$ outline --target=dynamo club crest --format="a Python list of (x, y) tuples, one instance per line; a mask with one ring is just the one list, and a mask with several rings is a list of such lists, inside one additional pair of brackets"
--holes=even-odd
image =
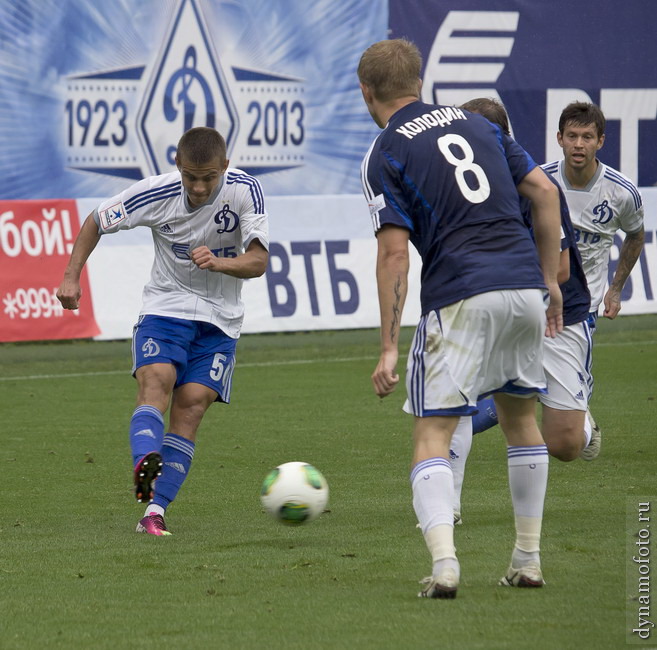
[(194, 0), (183, 1), (172, 23), (162, 52), (146, 91), (142, 108), (138, 117), (138, 132), (142, 138), (151, 166), (155, 173), (167, 171), (173, 166), (177, 141), (182, 133), (195, 126), (206, 126), (218, 129), (231, 145), (238, 118), (219, 59), (215, 52), (202, 17)]
[(133, 180), (174, 170), (177, 141), (191, 127), (205, 126), (215, 128), (225, 137), (231, 165), (254, 175), (297, 168), (305, 165), (306, 131), (305, 81), (295, 76), (229, 65), (229, 54), (217, 52), (228, 38), (216, 25), (209, 29), (198, 0), (179, 0), (158, 51), (147, 64), (136, 64), (125, 68), (72, 75), (66, 79), (66, 111), (67, 167), (72, 170), (98, 173)]

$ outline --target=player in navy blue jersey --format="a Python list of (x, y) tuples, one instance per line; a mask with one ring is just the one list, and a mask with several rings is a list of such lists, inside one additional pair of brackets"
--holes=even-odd
[[(500, 584), (537, 587), (543, 584), (540, 562), (540, 536), (549, 457), (535, 419), (536, 395), (545, 391), (541, 344), (544, 333), (554, 337), (562, 328), (561, 297), (557, 279), (559, 260), (559, 191), (518, 144), (481, 116), (451, 107), (425, 104), (420, 101), (421, 56), (413, 44), (401, 38), (374, 43), (361, 57), (358, 74), (363, 97), (372, 118), (383, 130), (367, 152), (360, 173), (378, 241), (377, 280), (381, 318), (381, 356), (372, 377), (375, 393), (384, 398), (396, 388), (400, 320), (406, 296), (410, 240), (422, 256), (421, 293), (422, 315), (409, 352), (406, 377), (407, 399), (404, 409), (414, 415), (414, 447), (411, 480), (414, 508), (434, 565), (419, 596), (437, 598), (454, 598), (461, 577), (453, 539), (453, 480), (449, 457), (449, 443), (457, 426), (470, 426), (478, 397), (494, 393), (501, 424), (507, 438), (509, 481), (515, 516), (516, 536), (510, 567)], [(520, 214), (518, 192), (532, 201), (536, 247)], [(545, 288), (549, 297), (546, 319)]]
[[(189, 472), (194, 454), (197, 430), (207, 409), (215, 401), (229, 403), (236, 348), (245, 309), (240, 296), (243, 279), (263, 275), (268, 261), (268, 222), (259, 181), (239, 170), (228, 167), (225, 139), (213, 128), (199, 127), (188, 130), (178, 143), (175, 161), (178, 170), (141, 180), (118, 195), (102, 202), (86, 219), (77, 238), (65, 274), (57, 294), (64, 308), (76, 310), (80, 296), (80, 272), (101, 236), (140, 226), (150, 228), (156, 249), (150, 281), (144, 286), (142, 309), (133, 333), (133, 372), (138, 384), (137, 404), (130, 422), (130, 443), (134, 466), (135, 493), (137, 500), (149, 503), (136, 531), (159, 536), (170, 534), (164, 520), (165, 509), (175, 498)], [(169, 411), (169, 426), (165, 434), (164, 414)]]
[[(548, 176), (559, 189), (561, 213), (561, 259), (558, 277), (563, 297), (563, 315), (564, 329), (554, 338), (544, 338), (544, 362), (548, 392), (538, 398), (542, 405), (541, 431), (549, 453), (560, 460), (569, 461), (576, 459), (586, 451), (590, 453), (586, 460), (592, 460), (599, 445), (585, 426), (591, 380), (591, 334), (588, 321), (591, 299), (565, 197), (556, 182)], [(494, 99), (476, 98), (462, 105), (463, 109), (481, 114), (509, 135), (511, 131), (505, 107)], [(455, 479), (455, 520), (461, 520), (460, 495), (465, 464), (472, 440), (465, 437), (452, 440), (452, 462)], [(494, 400), (487, 398), (478, 402), (479, 413), (473, 417), (474, 433), (485, 430), (498, 423)], [(531, 206), (527, 199), (520, 197), (521, 209), (528, 228), (532, 229)]]

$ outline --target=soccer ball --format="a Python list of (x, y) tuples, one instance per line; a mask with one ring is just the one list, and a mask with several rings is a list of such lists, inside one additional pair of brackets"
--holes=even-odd
[(304, 462), (288, 462), (278, 466), (269, 472), (264, 480), (261, 491), (261, 502), (267, 512), (273, 517), (283, 523), (290, 525), (298, 525), (314, 520), (322, 513), (328, 502), (329, 490), (327, 482), (321, 473), (313, 466)]

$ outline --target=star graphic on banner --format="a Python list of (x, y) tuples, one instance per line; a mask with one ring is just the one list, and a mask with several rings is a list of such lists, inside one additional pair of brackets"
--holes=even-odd
[(18, 311), (16, 304), (16, 300), (9, 292), (3, 300), (5, 307), (4, 312), (12, 319), (17, 315)]

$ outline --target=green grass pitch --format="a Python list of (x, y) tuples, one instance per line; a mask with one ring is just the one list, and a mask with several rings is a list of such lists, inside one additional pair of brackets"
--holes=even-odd
[[(385, 401), (375, 397), (369, 379), (378, 355), (378, 333), (374, 330), (244, 336), (239, 345), (231, 406), (213, 405), (201, 427), (192, 472), (166, 518), (174, 536), (157, 538), (133, 532), (144, 508), (133, 500), (127, 430), (137, 386), (131, 377), (129, 341), (0, 345), (0, 649), (65, 648), (377, 648), (623, 648), (638, 609), (631, 565), (637, 504), (657, 497), (655, 426), (657, 419), (657, 316), (639, 316), (599, 322), (594, 357), (595, 390), (591, 408), (603, 431), (602, 455), (595, 463), (551, 461), (542, 546), (545, 589), (515, 590), (495, 586), (509, 564), (513, 535), (503, 438), (498, 428), (474, 438), (463, 495), (464, 525), (455, 530), (463, 581), (455, 601), (418, 600), (418, 581), (430, 572), (430, 559), (413, 515), (408, 480), (411, 418), (402, 412), (403, 386)], [(292, 460), (311, 462), (324, 473), (332, 490), (328, 511), (309, 525), (289, 529), (265, 515), (259, 503), (259, 489), (266, 472), (275, 465)], [(405, 350), (413, 332), (403, 330)]]

